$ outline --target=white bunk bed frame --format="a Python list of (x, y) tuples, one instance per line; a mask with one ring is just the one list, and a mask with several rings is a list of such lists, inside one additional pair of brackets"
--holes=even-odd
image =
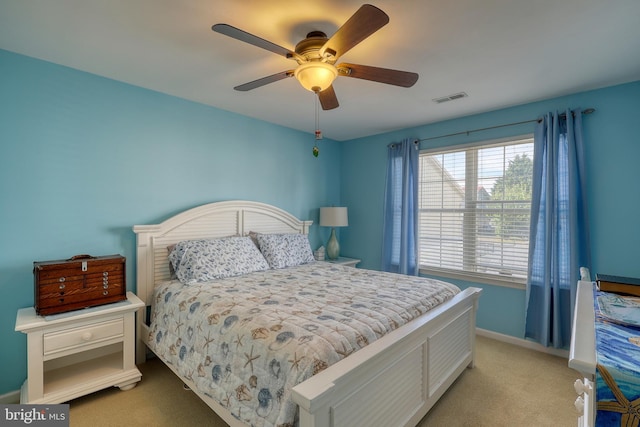
[[(463, 371), (468, 367), (473, 367), (475, 358), (475, 319), (481, 288), (467, 288), (453, 298), (422, 316), (379, 339), (293, 388), (293, 399), (300, 409), (300, 427), (370, 426), (374, 425), (415, 426)], [(137, 236), (137, 294), (147, 306), (151, 305), (155, 283), (170, 279), (167, 246), (185, 239), (224, 237), (232, 235), (247, 235), (250, 231), (262, 233), (301, 233), (308, 234), (312, 221), (303, 221), (276, 207), (262, 203), (249, 201), (224, 201), (204, 205), (187, 210), (155, 225), (137, 225), (132, 228)], [(181, 378), (198, 396), (232, 427), (246, 426), (220, 404), (197, 390), (190, 380)], [(139, 310), (136, 349), (137, 363), (144, 363), (146, 356), (146, 340), (149, 336), (145, 308)]]

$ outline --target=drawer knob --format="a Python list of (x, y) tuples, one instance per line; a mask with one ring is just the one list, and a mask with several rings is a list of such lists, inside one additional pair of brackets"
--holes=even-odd
[(91, 340), (93, 335), (92, 334), (91, 332), (86, 332), (82, 334), (81, 338), (83, 341), (87, 341)]
[(591, 392), (593, 387), (589, 384), (579, 379), (577, 379), (574, 383), (574, 389), (578, 395), (581, 395), (586, 392)]
[(581, 415), (584, 413), (584, 401), (582, 397), (577, 397), (576, 401), (574, 402), (574, 406), (576, 410), (577, 413)]
[(104, 290), (103, 293), (104, 296), (108, 295), (109, 291), (108, 293), (108, 290)]
[(65, 287), (65, 284), (60, 284), (59, 287), (60, 290), (65, 289), (66, 285)]

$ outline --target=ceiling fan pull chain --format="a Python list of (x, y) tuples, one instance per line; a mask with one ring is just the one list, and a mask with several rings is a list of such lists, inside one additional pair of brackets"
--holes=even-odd
[[(317, 90), (314, 94), (315, 117), (315, 140), (317, 141), (322, 139), (322, 133), (319, 127), (319, 101), (318, 94)], [(316, 142), (313, 148), (313, 153), (314, 157), (318, 157), (319, 153), (319, 149)]]
[(318, 92), (316, 92), (315, 95), (315, 126), (315, 138), (316, 140), (320, 140), (323, 138), (319, 123), (319, 103)]

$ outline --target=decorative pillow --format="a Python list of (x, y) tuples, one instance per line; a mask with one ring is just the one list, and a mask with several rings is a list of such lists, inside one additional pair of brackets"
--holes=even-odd
[[(175, 280), (176, 276), (174, 264), (175, 263), (169, 262), (169, 266), (170, 278)], [(175, 248), (177, 244), (174, 243), (167, 246), (167, 251), (168, 259), (171, 254)], [(177, 254), (176, 257), (177, 259), (181, 258), (182, 254)]]
[(257, 239), (258, 233), (251, 231), (248, 234), (248, 235), (256, 246), (257, 247), (259, 248), (259, 244)]
[(272, 269), (284, 268), (312, 262), (315, 262), (307, 234), (258, 234), (257, 239), (260, 249), (265, 258)]
[(218, 239), (191, 240), (178, 243), (169, 255), (169, 259), (174, 268), (176, 276), (181, 282), (186, 284), (241, 275), (256, 271), (267, 270), (269, 266), (266, 260), (249, 237), (227, 237)]

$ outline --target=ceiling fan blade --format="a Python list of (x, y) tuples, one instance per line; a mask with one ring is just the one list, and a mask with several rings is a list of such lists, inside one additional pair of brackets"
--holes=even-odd
[(354, 64), (343, 63), (336, 66), (340, 76), (350, 77), (355, 78), (404, 87), (410, 87), (414, 85), (420, 76), (416, 73), (376, 67)]
[(216, 24), (212, 26), (212, 30), (219, 33), (236, 39), (261, 48), (272, 52), (287, 58), (292, 58), (297, 55), (295, 52), (254, 35), (227, 24)]
[(271, 83), (293, 76), (293, 70), (288, 70), (252, 81), (238, 86), (234, 87), (235, 90), (240, 91), (248, 91), (265, 85)]
[(338, 58), (389, 22), (389, 17), (383, 11), (372, 5), (366, 4), (359, 8), (336, 32), (324, 45), (320, 50), (320, 53), (323, 57), (329, 55)]
[(323, 110), (329, 110), (337, 108), (339, 104), (336, 94), (332, 86), (327, 87), (324, 91), (318, 92), (318, 97)]

